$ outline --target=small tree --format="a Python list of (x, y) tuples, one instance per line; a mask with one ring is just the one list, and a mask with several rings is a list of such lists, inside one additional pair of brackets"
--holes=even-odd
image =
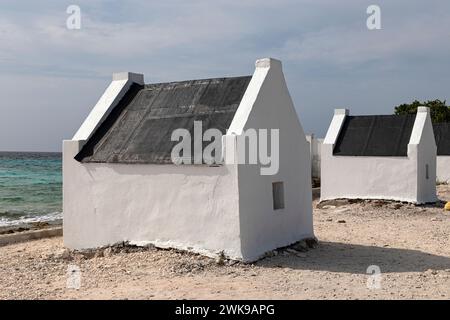
[(402, 104), (395, 107), (395, 115), (414, 114), (417, 112), (417, 108), (420, 106), (430, 107), (431, 117), (433, 123), (450, 122), (450, 106), (447, 106), (445, 100), (443, 101), (437, 99), (435, 100), (430, 100), (426, 102), (421, 102), (416, 100), (409, 104)]

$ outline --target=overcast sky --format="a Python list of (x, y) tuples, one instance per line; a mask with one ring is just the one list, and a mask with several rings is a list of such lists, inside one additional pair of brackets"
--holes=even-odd
[[(281, 58), (291, 94), (305, 132), (324, 137), (335, 107), (349, 107), (352, 114), (390, 114), (395, 105), (417, 99), (450, 99), (450, 1), (446, 0), (370, 0), (280, 0), (274, 1), (234, 0), (103, 1), (97, 0), (75, 1), (47, 0), (33, 1), (1, 0), (0, 6), (0, 150), (60, 151), (62, 139), (70, 139), (110, 82), (112, 72), (129, 71), (144, 73), (147, 83), (166, 81), (253, 74), (255, 60), (262, 57)], [(382, 29), (369, 31), (366, 26), (366, 8), (372, 4), (380, 5)], [(81, 8), (81, 30), (66, 29), (67, 6), (75, 4)]]

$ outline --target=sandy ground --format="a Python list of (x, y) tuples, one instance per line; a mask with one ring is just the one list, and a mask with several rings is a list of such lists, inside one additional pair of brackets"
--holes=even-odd
[[(78, 254), (69, 255), (63, 248), (61, 238), (39, 240), (0, 248), (0, 299), (205, 299), (432, 299), (450, 299), (450, 213), (437, 206), (420, 207), (373, 201), (351, 203), (340, 201), (320, 209), (314, 208), (315, 232), (320, 242), (317, 248), (304, 252), (297, 252), (293, 250), (279, 250), (276, 256), (266, 258), (252, 265), (227, 263), (220, 266), (212, 259), (173, 250), (120, 248), (99, 251), (95, 257), (88, 257)], [(72, 280), (69, 284), (75, 284), (73, 276), (68, 278), (68, 267), (75, 265), (81, 269), (81, 289), (67, 288), (67, 279)], [(441, 200), (450, 201), (450, 186), (438, 186)], [(377, 265), (381, 271), (381, 278), (370, 277), (366, 269), (371, 265)]]

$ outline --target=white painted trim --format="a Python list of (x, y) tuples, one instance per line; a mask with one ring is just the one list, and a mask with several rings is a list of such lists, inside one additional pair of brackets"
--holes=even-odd
[(144, 75), (142, 74), (127, 72), (117, 72), (119, 73), (114, 73), (112, 77), (113, 81), (128, 80), (141, 85), (144, 85)]
[(101, 97), (81, 126), (71, 140), (88, 140), (113, 109), (123, 97), (133, 83), (144, 85), (144, 77), (142, 74), (138, 74), (127, 72), (122, 72), (113, 74), (113, 80)]
[(328, 144), (334, 146), (338, 138), (346, 117), (347, 116), (349, 115), (349, 110), (345, 109), (335, 109), (334, 115), (332, 121), (328, 130), (325, 138), (323, 142), (323, 144)]
[(270, 69), (282, 69), (281, 61), (271, 58), (264, 58), (256, 61), (255, 64), (256, 69), (255, 70), (251, 80), (236, 112), (228, 130), (227, 129), (227, 134), (232, 134), (241, 135), (243, 132), (245, 124), (246, 124), (251, 111), (260, 93), (263, 84), (268, 74)]
[(422, 141), (422, 137), (424, 132), (424, 129), (427, 123), (425, 122), (429, 121), (431, 124), (430, 109), (427, 107), (419, 107), (417, 111), (417, 112), (414, 124), (409, 143), (409, 145), (417, 145)]

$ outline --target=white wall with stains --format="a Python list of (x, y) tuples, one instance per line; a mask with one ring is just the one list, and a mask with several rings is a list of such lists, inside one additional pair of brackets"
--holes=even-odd
[(75, 141), (63, 141), (63, 208), (64, 242), (65, 246), (76, 249), (101, 247), (123, 241), (131, 241), (139, 244), (152, 243), (160, 247), (171, 247), (189, 250), (207, 255), (214, 255), (223, 250), (225, 254), (233, 258), (241, 258), (240, 243), (237, 167), (230, 165), (217, 167), (186, 165), (132, 164), (80, 163), (72, 158), (79, 152), (79, 143)]

